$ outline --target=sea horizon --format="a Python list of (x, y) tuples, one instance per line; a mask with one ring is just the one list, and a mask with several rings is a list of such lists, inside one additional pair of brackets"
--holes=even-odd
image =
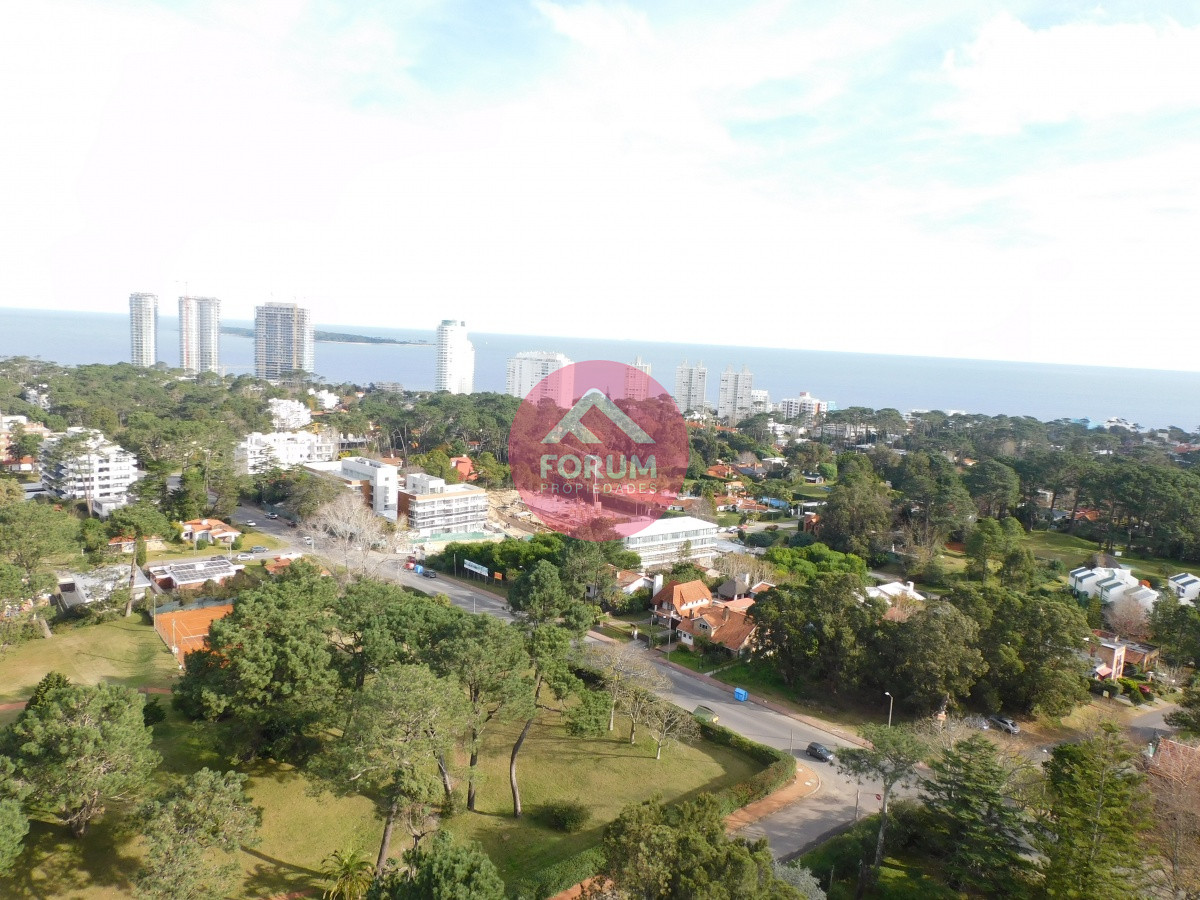
[[(628, 363), (638, 356), (652, 365), (652, 377), (673, 392), (675, 368), (680, 362), (703, 363), (708, 367), (708, 401), (715, 403), (721, 373), (728, 366), (752, 371), (755, 389), (767, 389), (773, 402), (805, 392), (843, 407), (935, 409), (990, 415), (1031, 416), (1046, 421), (1062, 418), (1087, 419), (1094, 425), (1116, 417), (1147, 427), (1176, 426), (1192, 432), (1200, 421), (1200, 372), (929, 356), (650, 341), (471, 333), (476, 349), (475, 391), (504, 392), (507, 359), (519, 351), (536, 350), (562, 352), (573, 360), (608, 359)], [(31, 356), (64, 365), (127, 362), (130, 354), (128, 314), (0, 308), (0, 356)], [(434, 361), (429, 352), (436, 340), (436, 317), (431, 328), (402, 328), (316, 323), (316, 330), (429, 342), (425, 345), (317, 342), (315, 368), (322, 381), (363, 385), (382, 382), (398, 383), (411, 390), (432, 390)], [(253, 339), (245, 336), (221, 334), (221, 366), (229, 375), (253, 372)], [(157, 357), (169, 366), (178, 366), (178, 319), (160, 314)], [(222, 325), (253, 327), (252, 320), (224, 319)]]

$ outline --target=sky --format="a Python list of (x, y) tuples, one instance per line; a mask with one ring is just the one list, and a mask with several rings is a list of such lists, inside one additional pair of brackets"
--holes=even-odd
[(0, 307), (126, 311), (129, 292), (152, 291), (170, 316), (181, 293), (221, 297), (226, 318), (246, 319), (265, 300), (307, 304), (322, 324), (433, 328), (441, 318), (466, 319), (470, 330), (1200, 370), (1190, 337), (1200, 290), (1200, 5), (1190, 2), (782, 2), (775, 0), (604, 2), (478, 0), (157, 2), (41, 0), (0, 5)]

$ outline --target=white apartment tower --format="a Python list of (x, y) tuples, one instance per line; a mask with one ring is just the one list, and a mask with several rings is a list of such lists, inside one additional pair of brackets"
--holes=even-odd
[(676, 369), (675, 390), (675, 400), (681, 412), (686, 413), (693, 410), (700, 411), (706, 408), (707, 376), (707, 369), (701, 361), (694, 365), (689, 365), (685, 359)]
[(737, 373), (730, 365), (721, 376), (719, 391), (717, 414), (719, 418), (728, 420), (730, 424), (735, 425), (753, 413), (753, 376), (745, 366)]
[(475, 353), (473, 345), (469, 340), (465, 321), (453, 320), (443, 320), (437, 330), (437, 365), (435, 383), (435, 391), (447, 391), (454, 394), (468, 394), (473, 392)]
[(130, 315), (131, 361), (133, 365), (141, 367), (153, 367), (157, 361), (157, 314), (158, 296), (150, 293), (131, 293), (129, 299)]
[(628, 399), (635, 400), (646, 400), (648, 393), (648, 384), (647, 379), (640, 378), (635, 372), (639, 372), (647, 376), (651, 376), (651, 364), (644, 362), (641, 357), (637, 356), (634, 362), (628, 365), (635, 371), (626, 371), (624, 396)]
[(212, 297), (185, 297), (179, 297), (180, 367), (191, 375), (200, 372), (219, 372), (220, 308), (220, 300)]
[(299, 371), (311, 373), (314, 369), (314, 331), (310, 311), (293, 303), (269, 302), (265, 305), (256, 307), (255, 320), (255, 370), (258, 377), (268, 379), (278, 379), (285, 373)]
[[(560, 352), (524, 351), (507, 360), (506, 393), (516, 397), (527, 398), (535, 404), (544, 397), (552, 399), (560, 406), (569, 407), (573, 401), (573, 379), (570, 372), (560, 373), (556, 378), (548, 379), (550, 375), (571, 365), (572, 361)], [(538, 387), (538, 394), (531, 394)]]
[(61, 500), (87, 500), (90, 512), (96, 511), (103, 517), (113, 509), (126, 505), (128, 488), (138, 479), (137, 460), (133, 454), (107, 439), (100, 431), (72, 426), (67, 432), (50, 436), (39, 447), (40, 478), (46, 492)]

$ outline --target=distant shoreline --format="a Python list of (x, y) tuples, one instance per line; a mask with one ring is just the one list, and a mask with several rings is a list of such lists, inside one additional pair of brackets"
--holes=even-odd
[[(432, 346), (432, 342), (424, 340), (409, 340), (316, 330), (314, 334), (314, 340), (318, 342), (374, 345), (382, 344), (416, 346)], [(221, 333), (253, 338), (255, 331), (251, 328), (223, 325), (220, 328)]]

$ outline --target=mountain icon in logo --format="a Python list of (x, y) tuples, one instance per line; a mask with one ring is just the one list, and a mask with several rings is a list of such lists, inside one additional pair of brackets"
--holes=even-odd
[(555, 444), (560, 442), (570, 433), (584, 444), (600, 444), (602, 440), (583, 424), (581, 420), (586, 413), (594, 408), (601, 412), (629, 438), (638, 444), (652, 444), (656, 441), (606, 395), (595, 387), (585, 393), (540, 443), (547, 444)]

